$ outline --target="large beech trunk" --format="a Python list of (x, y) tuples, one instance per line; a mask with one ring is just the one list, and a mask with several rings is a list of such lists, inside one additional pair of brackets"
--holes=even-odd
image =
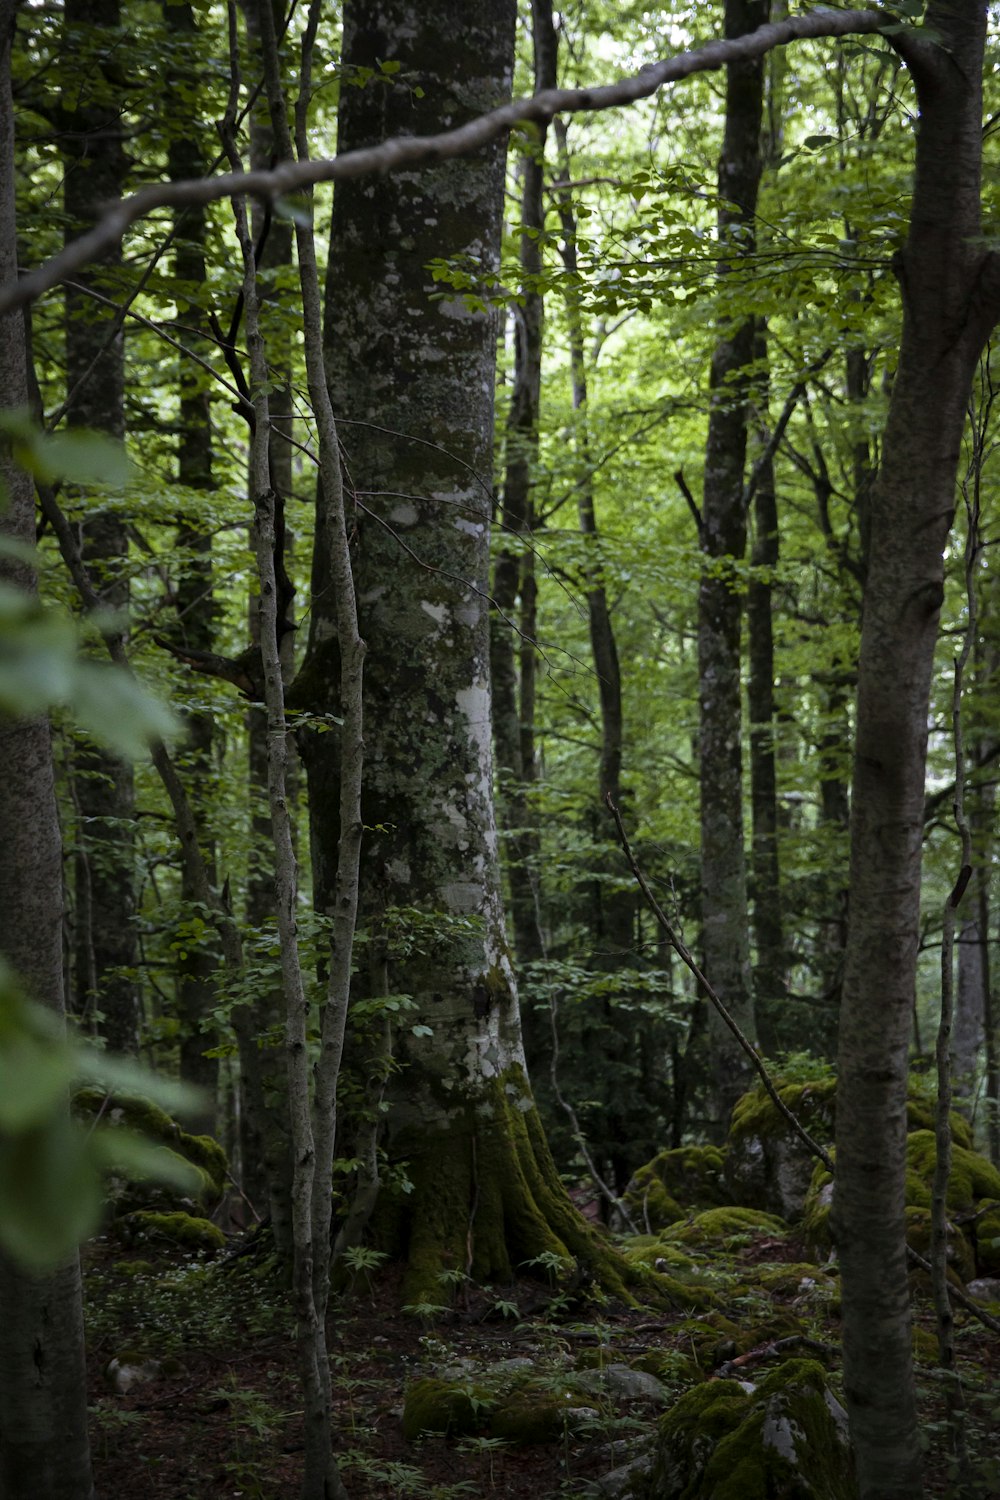
[(842, 1270), (845, 1382), (863, 1500), (915, 1500), (922, 1492), (912, 1368), (904, 1215), (907, 1068), (919, 928), (924, 785), (931, 675), (943, 588), (943, 553), (954, 511), (957, 466), (970, 390), (978, 356), (1000, 312), (1000, 264), (980, 236), (981, 91), (986, 5), (978, 0), (938, 0), (927, 9), (928, 42), (905, 32), (897, 41), (917, 85), (920, 109), (910, 233), (897, 265), (904, 310), (903, 335), (871, 510), (871, 537), (861, 645), (851, 820), (850, 907), (839, 1054), (835, 1228)]
[[(85, 1372), (79, 1265), (76, 1257), (50, 1276), (33, 1277), (0, 1256), (0, 1494), (8, 1500), (88, 1500), (93, 1493), (87, 1434)], [(49, 726), (45, 718), (17, 722), (0, 716), (0, 951), (36, 1000), (62, 1015), (63, 999), (61, 840), (57, 820)], [(14, 4), (0, 0), (0, 282), (16, 277), (16, 229), (14, 197), (13, 107), (10, 89), (10, 54), (14, 29)], [(0, 445), (0, 481), (7, 504), (0, 521), (0, 533), (28, 546), (35, 540), (33, 486), (29, 477), (13, 465), (6, 443)], [(0, 410), (18, 411), (28, 406), (23, 316), (18, 312), (0, 318)], [(0, 551), (0, 583), (33, 591), (35, 578), (29, 567)]]
[[(467, 160), (336, 187), (327, 288), (327, 366), (357, 503), (354, 561), (361, 634), (367, 644), (362, 918), (379, 982), (358, 975), (348, 1068), (371, 1058), (358, 1005), (367, 1000), (377, 1013), (379, 989), (411, 997), (392, 1039), (399, 1072), (388, 1080), (385, 1148), (391, 1163), (404, 1163), (415, 1190), (399, 1201), (383, 1197), (377, 1213), (384, 1244), (408, 1257), (405, 1300), (416, 1305), (448, 1299), (443, 1272), (501, 1279), (543, 1251), (566, 1255), (593, 1248), (593, 1236), (568, 1203), (545, 1145), (526, 1078), (514, 976), (504, 934), (493, 811), (487, 591), (495, 344), (495, 316), (436, 284), (426, 264), (439, 256), (469, 257), (488, 279), (499, 261), (504, 153), (493, 146)], [(506, 0), (442, 0), (418, 7), (408, 0), (345, 7), (344, 66), (378, 68), (379, 58), (399, 60), (401, 81), (342, 91), (338, 146), (341, 152), (403, 130), (421, 133), (471, 116), (504, 98), (510, 89), (515, 8)], [(309, 647), (292, 699), (319, 712), (337, 712), (338, 655), (327, 557), (319, 535), (314, 560)], [(331, 911), (333, 855), (338, 842), (336, 733), (305, 737), (317, 904)]]

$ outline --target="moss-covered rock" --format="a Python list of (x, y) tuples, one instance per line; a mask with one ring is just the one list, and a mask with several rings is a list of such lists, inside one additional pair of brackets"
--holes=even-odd
[(981, 1277), (993, 1277), (1000, 1276), (1000, 1201), (989, 1204), (974, 1222), (973, 1227), (977, 1273)]
[(228, 1171), (228, 1160), (222, 1146), (208, 1135), (189, 1135), (170, 1115), (149, 1100), (138, 1096), (110, 1095), (98, 1088), (86, 1088), (77, 1092), (73, 1100), (74, 1111), (80, 1116), (100, 1120), (102, 1126), (126, 1130), (156, 1144), (165, 1155), (194, 1169), (198, 1187), (186, 1195), (158, 1180), (155, 1184), (139, 1177), (127, 1178), (118, 1171), (107, 1182), (108, 1199), (115, 1213), (121, 1215), (132, 1209), (144, 1208), (162, 1210), (199, 1208), (210, 1211), (219, 1203), (225, 1190)]
[(408, 1441), (414, 1441), (422, 1435), (462, 1436), (476, 1433), (486, 1425), (492, 1403), (489, 1393), (483, 1388), (465, 1383), (456, 1383), (433, 1377), (426, 1377), (410, 1384), (405, 1391), (402, 1421), (403, 1436)]
[(719, 1207), (702, 1212), (686, 1222), (672, 1226), (664, 1234), (664, 1238), (684, 1245), (699, 1246), (723, 1246), (728, 1241), (746, 1236), (772, 1237), (786, 1234), (787, 1226), (781, 1218), (764, 1212), (742, 1207)]
[[(972, 1208), (981, 1199), (1000, 1199), (1000, 1173), (985, 1156), (953, 1143), (951, 1169), (948, 1182), (947, 1205), (952, 1210)], [(930, 1207), (930, 1193), (936, 1162), (936, 1143), (933, 1131), (921, 1129), (910, 1133), (907, 1138), (907, 1166), (909, 1175), (919, 1181), (927, 1200), (914, 1205)]]
[[(739, 1100), (733, 1110), (725, 1162), (725, 1181), (734, 1202), (779, 1215), (793, 1222), (801, 1213), (816, 1159), (765, 1090), (759, 1083)], [(820, 1144), (829, 1144), (833, 1136), (836, 1082), (832, 1079), (780, 1082), (777, 1091), (782, 1102)]]
[(489, 1424), (490, 1436), (520, 1446), (561, 1441), (573, 1422), (573, 1411), (582, 1405), (581, 1398), (570, 1393), (525, 1387), (502, 1399), (491, 1415)]
[(856, 1493), (844, 1413), (832, 1395), (823, 1368), (815, 1361), (793, 1360), (770, 1372), (754, 1389), (747, 1390), (741, 1382), (722, 1380), (698, 1386), (686, 1393), (659, 1423), (655, 1455), (649, 1478), (639, 1493), (646, 1500), (675, 1495), (686, 1500), (774, 1500), (781, 1495), (801, 1500), (854, 1500)]
[(663, 1151), (637, 1171), (626, 1189), (625, 1201), (637, 1223), (652, 1232), (678, 1221), (691, 1211), (724, 1205), (731, 1201), (723, 1176), (724, 1154), (714, 1145), (693, 1145)]
[[(952, 1279), (963, 1285), (975, 1277), (975, 1259), (971, 1245), (965, 1235), (956, 1225), (948, 1223), (947, 1250), (948, 1272)], [(932, 1239), (931, 1210), (927, 1208), (916, 1206), (907, 1206), (905, 1210), (906, 1222), (906, 1237), (908, 1245), (926, 1258), (930, 1255)], [(920, 1282), (930, 1280), (923, 1271), (917, 1270), (914, 1274)]]
[(222, 1231), (208, 1220), (179, 1211), (165, 1213), (148, 1210), (136, 1210), (114, 1221), (116, 1230), (129, 1244), (161, 1240), (186, 1250), (213, 1253), (225, 1247), (226, 1239)]

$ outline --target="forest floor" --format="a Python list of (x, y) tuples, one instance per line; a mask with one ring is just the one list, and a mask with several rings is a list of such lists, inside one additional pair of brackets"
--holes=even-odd
[[(551, 1500), (609, 1493), (596, 1484), (650, 1442), (658, 1414), (696, 1380), (730, 1372), (742, 1378), (789, 1354), (823, 1358), (836, 1385), (840, 1362), (836, 1280), (819, 1267), (809, 1276), (804, 1247), (794, 1238), (746, 1234), (704, 1257), (710, 1308), (628, 1308), (578, 1304), (536, 1280), (485, 1293), (467, 1289), (454, 1310), (421, 1318), (401, 1311), (399, 1278), (390, 1272), (361, 1275), (330, 1318), (330, 1345), (339, 1457), (350, 1500), (422, 1500)], [(85, 1256), (94, 1461), (98, 1495), (149, 1500), (296, 1500), (303, 1446), (294, 1341), (285, 1303), (264, 1266), (248, 1255), (206, 1261), (173, 1253), (131, 1259), (107, 1240), (97, 1240)], [(975, 1500), (1000, 1493), (1000, 1347), (996, 1338), (959, 1310), (958, 1344), (974, 1487), (951, 1478), (942, 1384), (934, 1375), (933, 1317), (928, 1293), (917, 1287), (915, 1340), (923, 1433), (928, 1446), (928, 1496)], [(520, 1445), (484, 1435), (485, 1422), (464, 1435), (405, 1441), (401, 1421), (406, 1387), (425, 1375), (463, 1381), (485, 1399), (528, 1370), (536, 1393), (547, 1388), (574, 1413), (543, 1442)], [(661, 1394), (630, 1388), (625, 1368), (656, 1374)], [(133, 1384), (128, 1371), (147, 1366)]]

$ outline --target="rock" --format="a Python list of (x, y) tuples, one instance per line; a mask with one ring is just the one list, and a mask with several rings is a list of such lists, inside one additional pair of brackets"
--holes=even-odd
[(610, 1364), (603, 1367), (578, 1371), (574, 1377), (575, 1386), (584, 1390), (604, 1393), (614, 1401), (643, 1401), (663, 1405), (669, 1396), (662, 1382), (650, 1373), (621, 1364)]
[(226, 1239), (224, 1233), (208, 1220), (180, 1211), (164, 1213), (147, 1210), (137, 1210), (116, 1220), (113, 1228), (130, 1244), (156, 1240), (162, 1240), (186, 1250), (213, 1253), (225, 1247)]
[(787, 1226), (779, 1217), (744, 1207), (721, 1207), (704, 1211), (682, 1224), (676, 1224), (664, 1233), (663, 1238), (686, 1245), (699, 1246), (721, 1245), (732, 1239), (745, 1236), (783, 1236), (787, 1231)]
[(982, 1277), (969, 1282), (966, 1287), (966, 1292), (977, 1300), (989, 1303), (1000, 1302), (1000, 1278), (992, 1277)]
[(856, 1491), (844, 1413), (830, 1391), (822, 1366), (811, 1360), (792, 1360), (770, 1372), (757, 1384), (727, 1380), (712, 1381), (688, 1391), (659, 1422), (655, 1452), (648, 1478), (631, 1486), (636, 1500), (659, 1500), (682, 1495), (688, 1500), (773, 1500), (774, 1496), (795, 1494), (796, 1500), (855, 1500)]
[[(739, 1099), (733, 1111), (725, 1160), (725, 1183), (734, 1202), (771, 1213), (793, 1223), (801, 1214), (817, 1160), (760, 1084)], [(825, 1146), (833, 1140), (836, 1083), (832, 1078), (805, 1082), (790, 1082), (779, 1085), (778, 1096), (815, 1139)]]
[(182, 1163), (189, 1169), (182, 1177), (191, 1178), (193, 1167), (197, 1185), (188, 1194), (161, 1181), (153, 1183), (138, 1175), (127, 1177), (117, 1170), (105, 1180), (105, 1196), (113, 1214), (119, 1217), (135, 1209), (176, 1210), (211, 1212), (219, 1203), (225, 1193), (228, 1171), (228, 1160), (222, 1146), (208, 1135), (189, 1135), (171, 1116), (150, 1101), (138, 1096), (110, 1095), (95, 1086), (77, 1091), (73, 1099), (74, 1114), (87, 1120), (100, 1119), (102, 1128), (111, 1127), (140, 1136), (159, 1150), (167, 1160)]
[(412, 1382), (405, 1391), (402, 1418), (403, 1437), (411, 1443), (422, 1435), (465, 1436), (477, 1432), (485, 1423), (491, 1402), (487, 1393), (467, 1383), (455, 1384), (439, 1378), (429, 1377)]
[[(976, 1266), (977, 1272), (981, 1277), (1000, 1277), (1000, 1202), (990, 1202), (985, 1212), (980, 1213), (973, 1223), (972, 1230), (974, 1237)], [(982, 1209), (982, 1203), (977, 1206)]]
[(624, 1199), (638, 1228), (653, 1233), (681, 1219), (691, 1211), (724, 1205), (730, 1202), (723, 1175), (723, 1154), (717, 1147), (710, 1145), (696, 1145), (663, 1151), (637, 1171), (626, 1188)]

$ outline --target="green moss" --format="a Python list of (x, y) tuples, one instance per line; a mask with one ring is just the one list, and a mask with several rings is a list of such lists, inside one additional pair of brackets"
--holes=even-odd
[[(971, 1245), (963, 1232), (953, 1225), (948, 1230), (948, 1276), (962, 1286), (975, 1276), (975, 1260)], [(929, 1257), (932, 1238), (931, 1210), (927, 1208), (908, 1206), (905, 1210), (907, 1243), (925, 1257)], [(918, 1269), (914, 1274), (919, 1279), (927, 1280), (926, 1274)]]
[(496, 1408), (490, 1419), (490, 1435), (519, 1446), (560, 1441), (565, 1436), (569, 1412), (573, 1406), (573, 1397), (568, 1393), (556, 1393), (529, 1388), (525, 1388), (513, 1393)]
[(683, 1224), (672, 1226), (664, 1236), (683, 1244), (699, 1245), (722, 1244), (734, 1238), (746, 1235), (781, 1235), (787, 1232), (786, 1223), (776, 1216), (751, 1209), (735, 1207), (721, 1207), (704, 1211)]
[(823, 1268), (811, 1263), (794, 1263), (771, 1266), (760, 1266), (755, 1273), (755, 1281), (756, 1285), (772, 1293), (791, 1296), (799, 1293), (805, 1280), (811, 1281), (821, 1288), (830, 1288), (833, 1282)]
[[(835, 1105), (836, 1079), (829, 1079), (779, 1083), (777, 1093), (782, 1102), (812, 1133), (827, 1141), (832, 1139)], [(786, 1133), (791, 1129), (783, 1114), (777, 1109), (761, 1082), (738, 1100), (733, 1110), (729, 1134), (732, 1140)]]
[(156, 1239), (166, 1240), (186, 1250), (214, 1252), (225, 1247), (226, 1239), (222, 1231), (208, 1220), (179, 1211), (167, 1213), (139, 1210), (128, 1214), (116, 1221), (116, 1226), (125, 1238), (132, 1242)]
[(974, 1223), (976, 1265), (979, 1276), (990, 1277), (1000, 1276), (1000, 1203), (993, 1203)]
[(912, 1347), (915, 1360), (921, 1364), (931, 1366), (937, 1366), (939, 1359), (939, 1345), (937, 1337), (927, 1329), (914, 1325), (912, 1329)]
[[(936, 1106), (934, 1100), (912, 1095), (907, 1099), (907, 1132), (913, 1132), (925, 1130), (934, 1131), (936, 1120)], [(949, 1118), (952, 1138), (955, 1145), (968, 1150), (973, 1149), (974, 1144), (973, 1133), (968, 1121), (956, 1111), (952, 1111)]]
[(661, 1152), (636, 1172), (626, 1191), (625, 1200), (634, 1217), (653, 1230), (664, 1227), (684, 1217), (685, 1212), (727, 1204), (731, 1201), (723, 1180), (723, 1155), (717, 1146), (693, 1145)]
[(407, 1160), (413, 1191), (402, 1201), (380, 1203), (374, 1226), (377, 1248), (406, 1260), (402, 1300), (409, 1306), (446, 1305), (454, 1294), (455, 1274), (470, 1263), (471, 1278), (479, 1283), (509, 1283), (516, 1274), (532, 1274), (579, 1300), (609, 1296), (634, 1305), (633, 1286), (652, 1301), (667, 1301), (658, 1279), (640, 1266), (628, 1264), (600, 1229), (583, 1219), (570, 1200), (554, 1164), (522, 1071), (516, 1068), (490, 1082), (457, 1109), (453, 1098), (448, 1128), (434, 1131), (419, 1127), (394, 1142), (394, 1152)]
[(771, 1500), (779, 1494), (801, 1500), (853, 1500), (856, 1494), (846, 1439), (832, 1413), (824, 1370), (815, 1361), (793, 1360), (768, 1373), (751, 1394), (735, 1381), (714, 1381), (688, 1391), (660, 1422), (649, 1493), (682, 1496), (684, 1500)]
[(228, 1174), (228, 1160), (222, 1146), (208, 1135), (190, 1135), (160, 1107), (140, 1096), (109, 1095), (97, 1088), (85, 1088), (76, 1093), (73, 1102), (75, 1112), (95, 1118), (100, 1117), (102, 1125), (122, 1127), (161, 1145), (197, 1169), (201, 1185), (196, 1196), (202, 1207), (211, 1208), (222, 1198)]
[(459, 1385), (436, 1378), (424, 1378), (409, 1385), (405, 1391), (402, 1423), (403, 1437), (411, 1443), (424, 1434), (460, 1436), (476, 1433), (486, 1422), (491, 1399), (485, 1390), (465, 1384)]
[[(947, 1204), (950, 1209), (962, 1209), (972, 1207), (981, 1198), (1000, 1198), (1000, 1172), (983, 1155), (953, 1144), (951, 1170), (948, 1183)], [(907, 1167), (927, 1188), (929, 1205), (929, 1192), (936, 1164), (936, 1143), (934, 1133), (928, 1129), (911, 1132), (907, 1139)]]

